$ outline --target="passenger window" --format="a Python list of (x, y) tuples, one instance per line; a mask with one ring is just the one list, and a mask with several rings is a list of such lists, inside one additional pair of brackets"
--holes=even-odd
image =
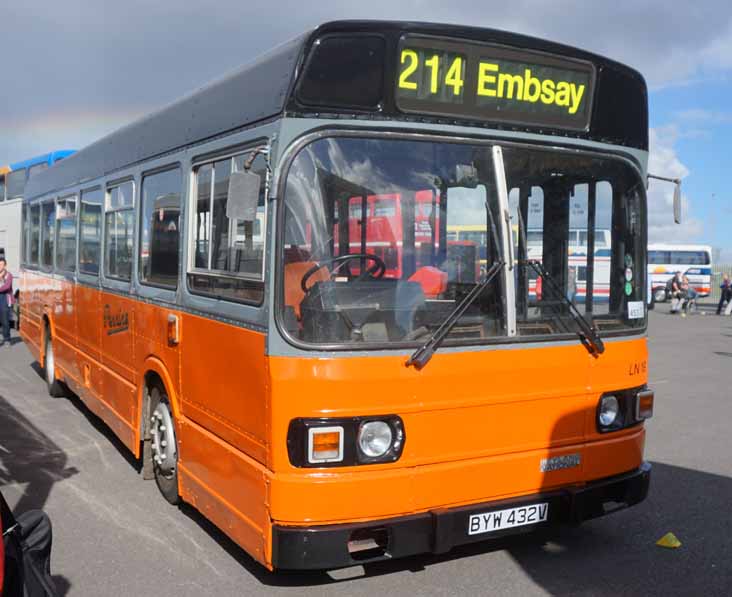
[[(28, 253), (27, 249), (29, 240), (29, 215), (30, 205), (23, 205), (21, 215), (21, 233), (20, 254), (21, 264), (25, 266), (28, 262)], [(0, 201), (2, 200), (2, 196), (0, 196)]]
[(74, 272), (76, 264), (76, 208), (77, 200), (76, 196), (69, 196), (58, 200), (56, 211), (56, 265), (57, 269), (69, 272)]
[(207, 164), (199, 168), (196, 175), (197, 192), (196, 203), (196, 221), (195, 244), (195, 268), (209, 268), (210, 227), (211, 225), (211, 200), (213, 177), (213, 164)]
[(41, 266), (45, 269), (53, 269), (54, 263), (54, 243), (55, 221), (55, 202), (46, 202), (41, 205), (41, 243), (42, 247), (41, 254)]
[(81, 195), (80, 214), (80, 223), (79, 272), (97, 276), (99, 272), (102, 222), (102, 190), (98, 189), (83, 191)]
[(26, 169), (21, 169), (19, 170), (14, 170), (6, 175), (6, 184), (7, 200), (23, 196), (26, 182)]
[(43, 163), (37, 164), (30, 167), (28, 177), (29, 178), (36, 175), (45, 170), (49, 168), (48, 163)]
[(261, 177), (260, 193), (255, 220), (229, 219), (226, 214), (229, 185), (232, 172), (240, 172), (246, 170), (246, 162), (252, 157), (252, 149), (232, 157), (201, 165), (194, 172), (196, 179), (195, 190), (196, 221), (193, 240), (194, 270), (188, 274), (189, 285), (192, 291), (227, 299), (249, 302), (261, 302), (263, 295), (263, 276), (265, 223), (266, 165), (265, 158), (260, 154), (252, 161), (250, 171)]
[(105, 233), (104, 270), (105, 276), (125, 281), (130, 281), (132, 268), (134, 233), (134, 185), (132, 180), (118, 185), (110, 187), (107, 191), (105, 209)]
[(144, 177), (142, 185), (142, 220), (140, 244), (140, 280), (144, 283), (173, 288), (177, 287), (179, 255), (181, 189), (182, 179), (180, 167)]
[(29, 238), (30, 242), (29, 249), (29, 258), (30, 264), (37, 267), (39, 263), (40, 226), (40, 205), (37, 204), (30, 207), (30, 231)]

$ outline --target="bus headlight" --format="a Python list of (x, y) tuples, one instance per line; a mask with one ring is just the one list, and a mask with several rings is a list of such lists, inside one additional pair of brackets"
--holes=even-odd
[(369, 421), (361, 424), (358, 431), (358, 446), (362, 454), (369, 458), (379, 458), (385, 455), (392, 446), (393, 435), (391, 427), (385, 421)]
[(596, 422), (598, 433), (604, 433), (616, 431), (636, 425), (651, 417), (653, 412), (654, 393), (645, 386), (613, 391), (601, 396), (597, 405), (596, 414)]
[(601, 398), (598, 415), (598, 420), (601, 427), (608, 428), (614, 424), (618, 418), (619, 414), (619, 402), (615, 395), (606, 395)]
[(347, 466), (393, 462), (400, 459), (406, 438), (402, 419), (395, 415), (371, 417), (328, 418), (312, 419), (295, 419), (290, 422), (287, 438), (288, 453), (290, 461), (295, 467), (318, 467)]

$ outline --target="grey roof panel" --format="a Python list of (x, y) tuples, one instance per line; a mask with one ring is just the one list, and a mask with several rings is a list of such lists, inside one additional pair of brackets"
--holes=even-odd
[[(245, 67), (102, 139), (29, 180), (25, 198), (32, 199), (117, 172), (124, 168), (281, 114), (303, 116), (321, 114), (325, 105), (328, 113), (408, 121), (416, 118), (399, 111), (394, 93), (387, 91), (396, 79), (398, 43), (404, 34), (439, 36), (512, 46), (591, 61), (599, 71), (596, 97), (589, 131), (556, 130), (532, 124), (509, 124), (457, 118), (453, 124), (485, 126), (566, 137), (583, 138), (648, 150), (647, 92), (645, 82), (639, 73), (606, 58), (547, 41), (495, 30), (425, 23), (372, 21), (336, 21), (324, 24), (272, 50)], [(358, 56), (353, 54), (351, 64), (338, 64), (327, 67), (341, 70), (327, 80), (317, 80), (325, 99), (315, 107), (302, 102), (296, 90), (296, 76), (307, 76), (308, 64), (301, 74), (299, 66), (318, 39), (332, 34), (351, 36), (360, 33), (374, 33), (384, 38), (387, 46), (382, 75), (384, 81), (382, 100), (377, 106), (354, 108), (338, 101), (339, 94), (328, 93), (339, 86), (353, 84), (347, 72), (358, 66)], [(425, 115), (416, 116), (426, 123), (439, 123), (442, 117)]]
[(285, 43), (258, 58), (248, 65), (104, 137), (29, 180), (25, 196), (30, 199), (96, 178), (101, 174), (109, 174), (130, 165), (262, 120), (282, 112), (306, 38), (308, 33)]

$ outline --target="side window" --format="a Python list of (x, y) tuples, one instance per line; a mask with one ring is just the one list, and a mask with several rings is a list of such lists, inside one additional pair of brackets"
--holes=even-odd
[(6, 188), (5, 181), (5, 177), (4, 175), (0, 175), (0, 202), (4, 201), (5, 199), (5, 194)]
[(48, 163), (44, 162), (43, 163), (37, 164), (30, 167), (28, 175), (29, 178), (49, 168)]
[(134, 181), (128, 181), (107, 189), (105, 208), (104, 263), (104, 276), (130, 282), (132, 268), (134, 233)]
[(57, 269), (69, 272), (74, 272), (76, 264), (76, 210), (77, 200), (76, 196), (69, 196), (58, 200), (56, 214), (56, 265)]
[(253, 150), (248, 150), (232, 157), (200, 165), (194, 170), (196, 195), (193, 201), (196, 217), (193, 229), (193, 270), (187, 275), (191, 291), (231, 300), (260, 303), (263, 298), (263, 277), (266, 206), (265, 196), (266, 192), (267, 164), (261, 153), (252, 161), (249, 170), (260, 177), (260, 193), (255, 219), (251, 221), (228, 218), (226, 213), (231, 173), (245, 170)]
[(81, 195), (79, 236), (80, 240), (79, 255), (79, 271), (86, 274), (95, 275), (99, 274), (102, 222), (102, 190), (97, 188), (85, 191)]
[(44, 269), (53, 269), (54, 263), (54, 247), (55, 225), (55, 202), (46, 202), (41, 204), (41, 267)]
[(143, 177), (142, 186), (142, 220), (141, 224), (139, 276), (141, 282), (154, 285), (176, 288), (178, 275), (180, 227), (181, 195), (182, 176), (180, 167)]
[(7, 195), (7, 199), (12, 199), (22, 197), (24, 192), (26, 180), (26, 169), (19, 169), (11, 172), (6, 175)]
[(29, 240), (29, 214), (30, 206), (26, 204), (22, 205), (21, 220), (21, 232), (20, 255), (22, 265), (26, 265), (28, 262), (28, 253), (27, 249)]
[(30, 207), (30, 220), (29, 243), (29, 263), (33, 266), (37, 267), (39, 263), (40, 228), (40, 205), (37, 204)]

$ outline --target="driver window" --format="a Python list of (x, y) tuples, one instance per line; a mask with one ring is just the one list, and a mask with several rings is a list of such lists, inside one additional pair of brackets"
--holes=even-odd
[[(263, 276), (266, 222), (266, 194), (267, 166), (265, 158), (261, 153), (252, 156), (255, 147), (230, 156), (199, 165), (194, 169), (195, 181), (192, 202), (193, 223), (191, 240), (192, 270), (188, 274), (188, 283), (192, 292), (233, 301), (252, 303), (261, 303), (264, 296)], [(231, 173), (244, 171), (247, 167), (261, 178), (259, 200), (254, 220), (230, 219), (227, 215), (227, 205)]]
[[(305, 147), (292, 163), (285, 185), (283, 246), (280, 251), (283, 288), (281, 308), (284, 326), (292, 337), (307, 342), (334, 344), (402, 342), (416, 343), (438, 328), (453, 308), (471, 291), (500, 256), (498, 206), (491, 152), (489, 146), (343, 137), (316, 141)], [(498, 275), (453, 328), (447, 341), (459, 338), (480, 342), (505, 333)]]

